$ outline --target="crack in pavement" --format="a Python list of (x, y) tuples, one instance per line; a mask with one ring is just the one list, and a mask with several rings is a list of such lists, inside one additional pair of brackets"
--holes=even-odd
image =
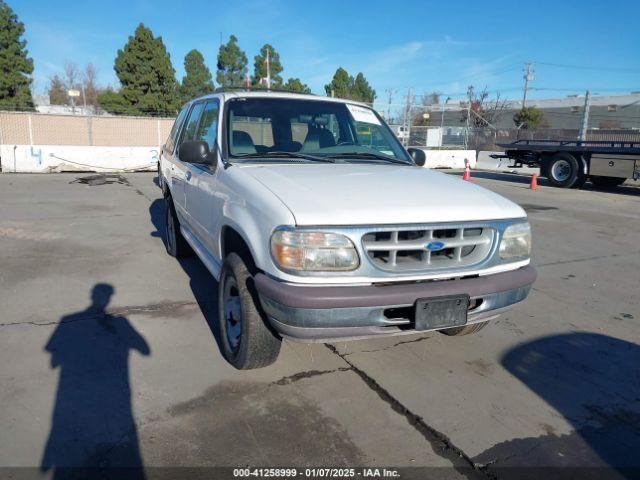
[(341, 367), (336, 369), (330, 370), (310, 370), (301, 372), (288, 376), (282, 378), (276, 381), (272, 382), (273, 385), (287, 385), (308, 378), (328, 374), (339, 372), (351, 371), (354, 370), (350, 367)]
[(132, 314), (152, 315), (155, 314), (167, 314), (174, 313), (182, 309), (196, 306), (204, 304), (214, 304), (214, 301), (204, 302), (199, 303), (194, 301), (177, 301), (175, 302), (168, 302), (139, 306), (128, 306), (119, 308), (109, 309), (103, 312), (92, 312), (88, 311), (83, 314), (81, 313), (75, 316), (71, 320), (63, 321), (38, 322), (34, 321), (11, 322), (7, 323), (0, 323), (0, 327), (21, 325), (45, 326), (71, 323), (99, 319), (105, 315), (124, 316)]
[(539, 264), (535, 264), (536, 269), (537, 268), (574, 263), (578, 263), (596, 260), (615, 258), (619, 257), (632, 256), (639, 255), (640, 251), (635, 252), (621, 253), (616, 253), (608, 255), (603, 255), (588, 257), (581, 258), (570, 260), (562, 260), (558, 261)]
[(425, 423), (424, 419), (411, 411), (385, 389), (374, 379), (338, 351), (336, 347), (330, 344), (324, 344), (328, 349), (348, 364), (353, 372), (357, 374), (366, 384), (374, 392), (397, 413), (405, 418), (410, 425), (430, 444), (434, 452), (450, 462), (455, 470), (471, 479), (480, 478), (493, 480), (498, 478), (496, 474), (490, 471), (487, 465), (478, 465), (458, 447), (454, 445), (447, 436)]
[(417, 339), (409, 340), (398, 342), (392, 345), (378, 349), (368, 350), (361, 350), (343, 354), (340, 354), (346, 356), (351, 355), (359, 353), (371, 353), (385, 351), (401, 345), (420, 342), (433, 338), (430, 336), (424, 336), (426, 337), (421, 337)]

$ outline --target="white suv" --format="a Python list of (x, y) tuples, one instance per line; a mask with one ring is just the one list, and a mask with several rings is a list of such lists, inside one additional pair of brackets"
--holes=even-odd
[(424, 168), (424, 151), (403, 148), (381, 117), (366, 105), (339, 99), (285, 93), (237, 91), (214, 94), (191, 101), (181, 110), (161, 155), (158, 178), (166, 200), (166, 249), (176, 257), (195, 252), (219, 283), (219, 325), (224, 357), (238, 369), (265, 367), (277, 358), (282, 337), (312, 343), (439, 330), (451, 336), (475, 332), (510, 306), (525, 299), (537, 274), (530, 264), (531, 235), (525, 212), (516, 204), (474, 184)]

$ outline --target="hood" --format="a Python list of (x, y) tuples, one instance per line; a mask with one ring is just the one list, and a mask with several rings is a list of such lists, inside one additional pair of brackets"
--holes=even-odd
[(524, 210), (513, 202), (488, 190), (456, 177), (427, 169), (394, 165), (362, 164), (306, 164), (291, 164), (247, 165), (240, 167), (274, 193), (292, 212), (298, 225), (361, 225), (435, 223), (490, 220), (526, 217)]

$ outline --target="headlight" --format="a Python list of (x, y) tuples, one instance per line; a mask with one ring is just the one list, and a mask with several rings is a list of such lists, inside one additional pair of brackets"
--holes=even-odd
[(276, 230), (271, 237), (271, 251), (274, 261), (285, 270), (312, 271), (348, 271), (356, 269), (359, 265), (359, 257), (353, 243), (346, 236), (334, 233), (311, 232), (284, 230)]
[(511, 259), (525, 257), (529, 257), (531, 250), (531, 230), (529, 222), (525, 222), (512, 225), (506, 228), (504, 232), (500, 246), (499, 252), (501, 259)]

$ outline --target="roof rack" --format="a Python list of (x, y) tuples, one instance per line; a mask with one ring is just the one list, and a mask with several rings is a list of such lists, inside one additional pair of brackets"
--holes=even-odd
[(318, 96), (312, 93), (296, 92), (282, 88), (268, 88), (257, 86), (251, 86), (249, 87), (217, 87), (214, 91), (214, 93), (239, 92), (255, 92), (266, 93), (270, 92), (277, 93), (288, 93), (302, 95)]

